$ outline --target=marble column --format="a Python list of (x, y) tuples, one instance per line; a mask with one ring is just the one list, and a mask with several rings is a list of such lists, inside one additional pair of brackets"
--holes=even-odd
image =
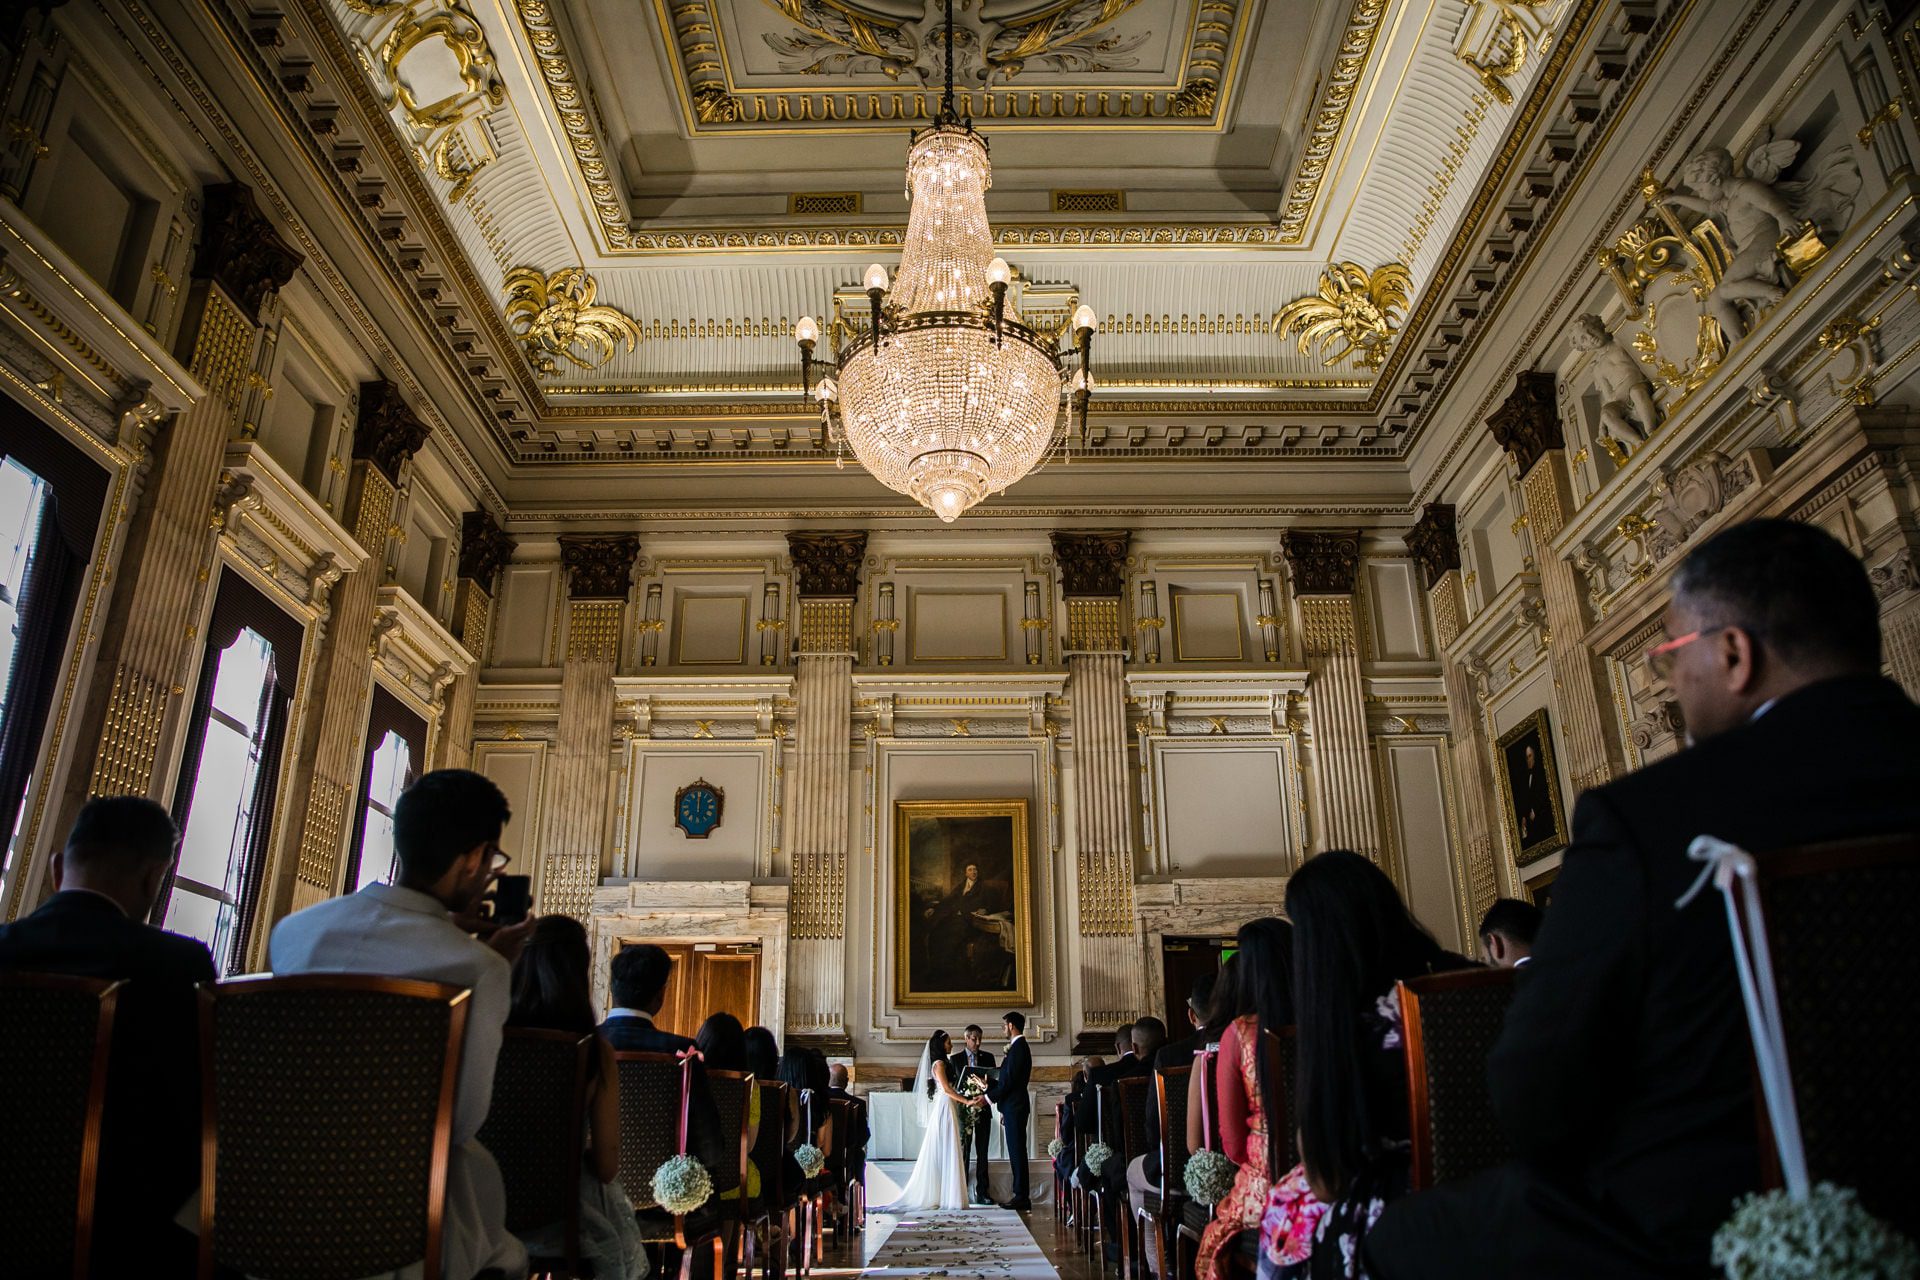
[(1450, 504), (1430, 503), (1404, 541), (1425, 576), (1448, 712), (1450, 747), (1457, 804), (1455, 845), (1456, 887), (1465, 938), (1475, 936), (1479, 921), (1498, 894), (1494, 845), (1490, 824), (1494, 792), (1477, 693), (1471, 678), (1450, 652), (1461, 631), (1466, 615), (1454, 508)]
[(851, 792), (849, 741), (852, 709), (853, 615), (867, 535), (863, 532), (788, 534), (788, 544), (795, 575), (797, 610), (794, 776), (786, 795), (786, 824), (791, 872), (787, 1023), (790, 1035), (821, 1048), (846, 1047), (846, 898)]
[(500, 529), (490, 512), (482, 508), (463, 514), (453, 626), (455, 636), (474, 659), (473, 667), (453, 680), (444, 697), (444, 709), (431, 768), (467, 768), (471, 760), (472, 716), (480, 669), (486, 664), (494, 592), (501, 567), (509, 560), (516, 543)]
[(1141, 1016), (1146, 1000), (1141, 947), (1134, 894), (1135, 860), (1132, 837), (1122, 614), (1130, 533), (1110, 530), (1052, 533), (1067, 611), (1067, 695), (1071, 709), (1078, 920), (1080, 1032), (1075, 1051), (1089, 1045), (1110, 1048), (1112, 1028)]
[(586, 920), (600, 879), (613, 773), (612, 746), (615, 693), (613, 684), (638, 545), (636, 534), (561, 536), (559, 545), (567, 577), (567, 631), (555, 741), (545, 778), (536, 880), (537, 909), (544, 914), (563, 914)]
[(1365, 709), (1355, 591), (1359, 559), (1359, 536), (1356, 531), (1288, 530), (1281, 543), (1300, 610), (1303, 657), (1309, 673), (1306, 700), (1312, 738), (1318, 849), (1349, 848), (1378, 862), (1380, 855), (1379, 806)]
[(1493, 437), (1516, 463), (1520, 477), (1525, 524), (1531, 535), (1533, 568), (1538, 574), (1546, 613), (1547, 641), (1566, 770), (1574, 794), (1599, 785), (1625, 770), (1623, 750), (1606, 731), (1607, 680), (1599, 658), (1583, 642), (1589, 625), (1586, 583), (1572, 562), (1554, 553), (1553, 542), (1574, 511), (1553, 374), (1529, 372), (1517, 375), (1515, 389), (1487, 421)]
[(367, 720), (377, 645), (374, 627), (378, 590), (388, 579), (388, 559), (397, 530), (394, 513), (411, 459), (430, 429), (405, 402), (394, 383), (375, 381), (361, 384), (343, 523), (369, 555), (363, 570), (344, 577), (333, 589), (329, 628), (316, 670), (311, 703), (301, 725), (291, 794), (305, 799), (288, 818), (298, 854), (294, 877), (276, 896), (286, 910), (295, 911), (341, 892), (340, 870), (362, 784)]
[(212, 590), (221, 513), (214, 502), (228, 440), (242, 436), (249, 411), (264, 385), (260, 367), (270, 356), (261, 315), (302, 262), (257, 210), (247, 187), (223, 185), (205, 189), (201, 243), (177, 353), (207, 393), (157, 433), (148, 475), (115, 574), (118, 582), (102, 630), (95, 676), (75, 727), (77, 741), (97, 743), (91, 767), (74, 769), (61, 801), (57, 830), (64, 830), (87, 797), (143, 793), (167, 803), (176, 765), (165, 745), (178, 740), (202, 642), (197, 625)]

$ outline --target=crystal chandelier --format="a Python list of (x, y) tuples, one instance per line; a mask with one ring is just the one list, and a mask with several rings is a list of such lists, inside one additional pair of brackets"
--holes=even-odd
[[(818, 401), (829, 438), (850, 447), (859, 463), (886, 486), (912, 497), (949, 524), (975, 504), (1029, 474), (1085, 414), (1091, 390), (1090, 357), (1096, 314), (1082, 303), (1071, 317), (1072, 348), (1057, 348), (1058, 333), (1043, 333), (1023, 322), (1006, 298), (1012, 271), (994, 252), (983, 196), (992, 179), (986, 140), (955, 112), (953, 89), (953, 5), (946, 0), (946, 82), (940, 112), (931, 126), (913, 135), (906, 169), (909, 221), (898, 273), (891, 282), (882, 264), (868, 266), (863, 281), (871, 305), (868, 324), (834, 324), (835, 363), (812, 358), (821, 330), (812, 316), (803, 316), (794, 330), (801, 351), (803, 388)], [(812, 384), (817, 364), (827, 375)]]

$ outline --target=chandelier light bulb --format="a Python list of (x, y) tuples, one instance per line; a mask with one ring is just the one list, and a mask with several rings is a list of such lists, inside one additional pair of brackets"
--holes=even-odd
[(1092, 332), (1098, 329), (1098, 319), (1096, 314), (1090, 306), (1083, 303), (1076, 308), (1073, 314), (1071, 324), (1075, 333)]
[(959, 487), (945, 486), (934, 489), (929, 495), (933, 510), (943, 523), (952, 523), (971, 505), (966, 494)]
[(1085, 370), (1076, 370), (1072, 378), (1071, 385), (1073, 391), (1077, 393), (1088, 392), (1092, 389), (1092, 380)]
[(864, 277), (864, 286), (869, 292), (876, 291), (885, 292), (889, 286), (889, 278), (885, 267), (879, 263), (874, 263), (867, 268)]
[(823, 405), (829, 404), (837, 399), (838, 389), (836, 382), (830, 376), (821, 380), (814, 393), (817, 400)]
[(819, 335), (818, 325), (814, 318), (810, 316), (803, 315), (795, 326), (794, 333), (797, 342), (803, 346), (811, 346), (817, 342)]
[(994, 257), (987, 266), (987, 277), (990, 284), (1005, 285), (1009, 283), (1011, 276), (1011, 271), (1005, 260), (999, 257)]

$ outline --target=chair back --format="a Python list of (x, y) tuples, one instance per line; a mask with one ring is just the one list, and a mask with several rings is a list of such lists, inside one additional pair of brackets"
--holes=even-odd
[[(1920, 1238), (1920, 1203), (1913, 1195), (1912, 1153), (1920, 1142), (1920, 1097), (1910, 1085), (1917, 1048), (1912, 1018), (1887, 1015), (1885, 993), (1920, 989), (1920, 954), (1896, 941), (1909, 926), (1910, 905), (1920, 893), (1920, 838), (1910, 834), (1759, 854), (1758, 881), (1802, 1142), (1811, 1178), (1856, 1188), (1863, 1207), (1912, 1238)], [(1778, 1158), (1763, 1107), (1755, 1108), (1763, 1126), (1761, 1149), (1774, 1165)]]
[(1184, 1169), (1189, 1154), (1186, 1141), (1188, 1094), (1193, 1067), (1188, 1065), (1155, 1070), (1152, 1083), (1156, 1090), (1160, 1129), (1156, 1139), (1159, 1144), (1163, 1200), (1172, 1189), (1184, 1187)]
[(265, 1280), (324, 1280), (392, 1271), (423, 1260), (425, 1280), (438, 1280), (453, 1105), (471, 993), (446, 984), (366, 975), (321, 974), (240, 979), (202, 986), (203, 1102), (201, 1276), (212, 1277), (216, 1264)]
[(120, 983), (72, 976), (8, 972), (0, 978), (0, 1078), (0, 1149), (8, 1154), (0, 1163), (0, 1198), (10, 1222), (6, 1246), (10, 1266), (23, 1275), (86, 1277), (88, 1271), (103, 1116), (114, 1015)]
[[(740, 1209), (744, 1212), (746, 1172), (748, 1154), (751, 1090), (755, 1089), (755, 1078), (751, 1072), (708, 1069), (705, 1073), (719, 1119), (722, 1150), (727, 1156), (721, 1167), (709, 1171), (715, 1198), (731, 1191), (739, 1191)], [(763, 1099), (762, 1126), (768, 1122)]]
[(1125, 1078), (1115, 1083), (1119, 1120), (1119, 1136), (1121, 1140), (1117, 1148), (1123, 1161), (1129, 1164), (1135, 1159), (1144, 1156), (1158, 1139), (1150, 1126), (1147, 1102), (1155, 1083), (1150, 1075)]
[(580, 1204), (579, 1183), (586, 1142), (585, 1106), (589, 1065), (597, 1048), (595, 1036), (555, 1030), (510, 1027), (506, 1029), (497, 1062), (491, 1104), (477, 1138), (498, 1163), (506, 1191), (506, 1225), (508, 1230), (523, 1235), (555, 1222), (563, 1223), (566, 1258), (576, 1258)]
[(1219, 1054), (1218, 1043), (1209, 1045), (1195, 1056), (1194, 1070), (1202, 1071), (1201, 1097), (1203, 1114), (1203, 1131), (1204, 1149), (1220, 1152), (1224, 1151), (1221, 1129), (1216, 1070)]
[(1269, 1182), (1276, 1181), (1300, 1162), (1294, 1101), (1297, 1082), (1297, 1047), (1294, 1027), (1289, 1026), (1262, 1032), (1263, 1065), (1268, 1083), (1268, 1097), (1263, 1101), (1265, 1130), (1268, 1136)]
[[(760, 1176), (762, 1200), (775, 1205), (784, 1203), (790, 1191), (785, 1185), (787, 1146), (784, 1133), (787, 1087), (783, 1081), (762, 1081), (757, 1082), (760, 1099), (760, 1122), (750, 1157)], [(806, 1141), (803, 1132), (800, 1141)]]
[(653, 1175), (669, 1158), (687, 1152), (689, 1067), (674, 1053), (624, 1051), (614, 1054), (619, 1077), (621, 1146), (620, 1151), (620, 1182), (637, 1210), (659, 1210), (652, 1188)]
[(1421, 1190), (1475, 1174), (1511, 1158), (1512, 1148), (1494, 1112), (1487, 1082), (1486, 1059), (1499, 1036), (1513, 991), (1513, 969), (1474, 969), (1427, 976), (1398, 984), (1403, 1025), (1403, 1040), (1409, 1085), (1412, 1189)]
[(832, 1150), (828, 1153), (826, 1168), (836, 1173), (845, 1171), (849, 1148), (848, 1142), (854, 1132), (853, 1121), (856, 1104), (850, 1100), (835, 1097), (828, 1100), (827, 1111), (831, 1121), (833, 1140)]

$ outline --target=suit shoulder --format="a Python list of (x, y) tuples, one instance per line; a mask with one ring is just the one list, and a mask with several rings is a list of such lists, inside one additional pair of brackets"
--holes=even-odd
[(149, 926), (141, 926), (147, 931), (146, 945), (156, 959), (163, 962), (170, 974), (182, 974), (195, 981), (211, 981), (216, 975), (210, 950), (201, 941)]

